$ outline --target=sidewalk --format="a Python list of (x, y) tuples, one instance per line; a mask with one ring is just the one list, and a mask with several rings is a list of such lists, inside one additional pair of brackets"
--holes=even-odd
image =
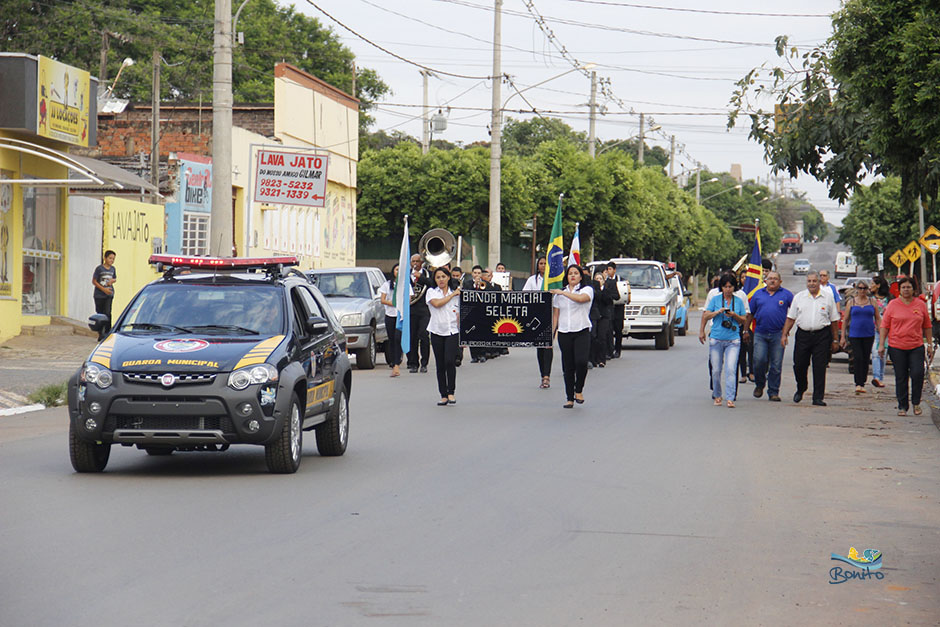
[(19, 335), (0, 345), (0, 410), (29, 404), (25, 397), (45, 385), (63, 383), (80, 367), (97, 343), (95, 338), (72, 334), (56, 334), (52, 335)]

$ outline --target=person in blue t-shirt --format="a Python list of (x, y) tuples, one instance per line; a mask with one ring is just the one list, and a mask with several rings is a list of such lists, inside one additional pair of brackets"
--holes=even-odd
[(761, 398), (766, 383), (769, 401), (780, 402), (779, 396), (784, 350), (780, 340), (783, 327), (786, 321), (788, 310), (793, 299), (793, 294), (781, 286), (782, 282), (780, 274), (770, 270), (765, 277), (765, 287), (756, 291), (750, 299), (750, 312), (744, 325), (749, 329), (754, 321), (753, 339), (754, 353), (755, 388), (753, 394), (755, 398)]
[(746, 312), (743, 300), (734, 293), (737, 288), (737, 282), (733, 273), (725, 273), (719, 280), (720, 293), (710, 299), (703, 314), (699, 335), (700, 343), (705, 344), (705, 326), (708, 321), (712, 321), (709, 342), (709, 355), (712, 378), (712, 395), (715, 406), (720, 406), (722, 402), (722, 374), (724, 374), (724, 396), (729, 408), (735, 407), (737, 384), (736, 371), (741, 342), (740, 331), (746, 320)]

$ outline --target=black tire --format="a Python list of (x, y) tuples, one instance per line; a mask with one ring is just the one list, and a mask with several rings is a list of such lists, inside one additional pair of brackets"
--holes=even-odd
[(655, 339), (655, 348), (658, 350), (668, 350), (669, 346), (669, 329), (667, 328), (656, 334)]
[(265, 456), (268, 469), (271, 473), (280, 474), (291, 474), (296, 472), (299, 467), (302, 451), (302, 443), (303, 437), (302, 422), (303, 418), (296, 392), (291, 397), (290, 409), (281, 431), (274, 442), (265, 446)]
[(168, 456), (173, 453), (174, 449), (169, 447), (146, 447), (145, 449), (148, 455), (153, 456)]
[(103, 472), (109, 460), (111, 444), (90, 442), (81, 439), (77, 436), (73, 422), (70, 420), (69, 433), (69, 450), (71, 463), (75, 471), (82, 473)]
[(327, 420), (316, 427), (315, 432), (318, 451), (321, 456), (340, 456), (344, 454), (348, 441), (348, 423), (349, 419), (348, 406), (348, 398), (344, 386), (340, 383), (336, 402), (330, 411)]
[(675, 340), (675, 327), (674, 323), (669, 325), (668, 332), (668, 342), (670, 347), (674, 346)]
[(376, 361), (376, 350), (375, 330), (373, 328), (370, 334), (367, 345), (365, 348), (357, 350), (356, 355), (356, 364), (358, 369), (366, 370), (369, 369), (374, 369)]
[(685, 336), (687, 335), (688, 327), (688, 311), (685, 318), (683, 322), (683, 326), (678, 329), (678, 335), (681, 336)]

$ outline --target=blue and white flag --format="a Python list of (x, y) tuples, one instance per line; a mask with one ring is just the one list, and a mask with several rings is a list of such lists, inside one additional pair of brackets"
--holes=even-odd
[(410, 301), (411, 285), (410, 280), (411, 274), (410, 257), (411, 259), (408, 223), (408, 216), (404, 217), (404, 230), (399, 259), (399, 273), (395, 288), (393, 299), (397, 312), (396, 328), (401, 331), (401, 342), (402, 354), (406, 354), (411, 350), (410, 343)]

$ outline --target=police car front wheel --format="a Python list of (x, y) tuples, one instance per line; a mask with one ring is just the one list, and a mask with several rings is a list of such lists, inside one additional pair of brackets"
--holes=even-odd
[(302, 442), (301, 413), (300, 406), (297, 396), (293, 394), (291, 400), (290, 409), (281, 431), (274, 442), (265, 446), (265, 453), (267, 466), (270, 472), (280, 474), (290, 474), (296, 472), (299, 467), (302, 449)]

